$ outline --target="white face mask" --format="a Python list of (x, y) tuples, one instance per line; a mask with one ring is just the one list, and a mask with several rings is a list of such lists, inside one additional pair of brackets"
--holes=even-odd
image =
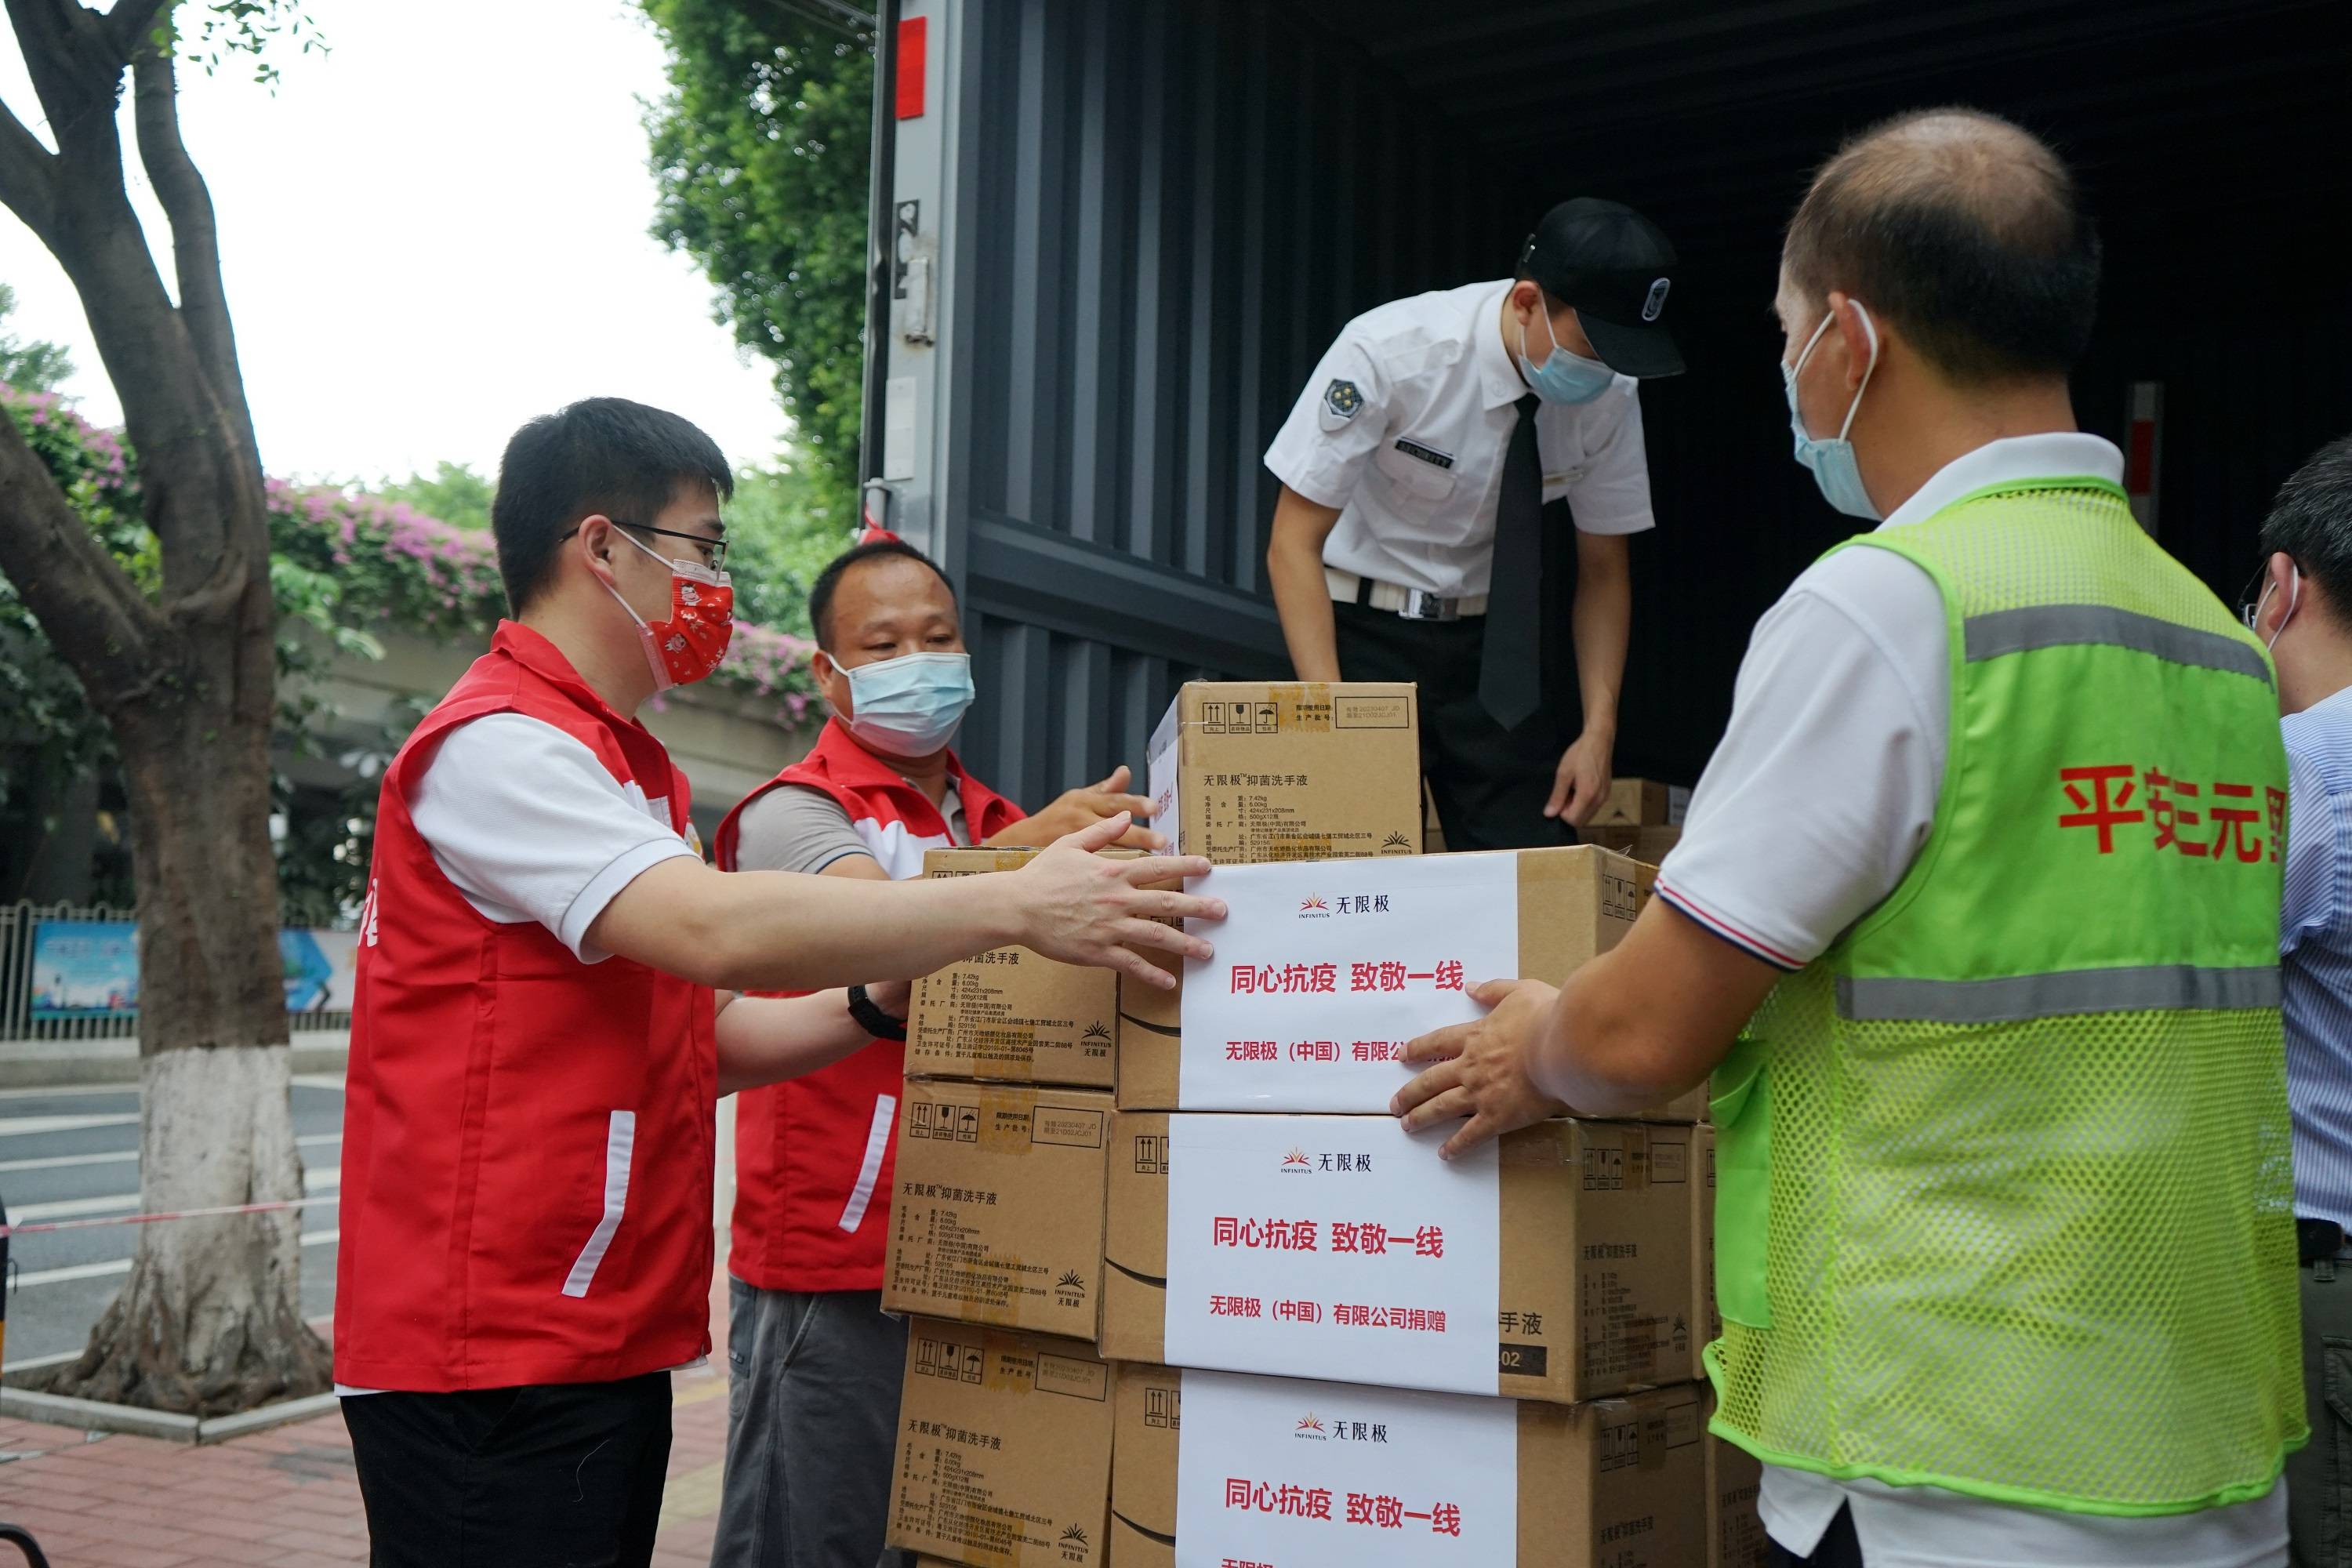
[(919, 652), (845, 668), (828, 652), (827, 657), (848, 681), (852, 712), (841, 721), (863, 742), (885, 754), (905, 758), (925, 758), (949, 746), (975, 697), (968, 653)]
[[(2291, 566), (2293, 577), (2288, 605), (2278, 626), (2265, 640), (2265, 650), (2274, 652), (2275, 646), (2298, 607), (2301, 578), (2299, 566)], [(2266, 605), (2271, 590), (2270, 585), (2266, 584), (2250, 620), (2250, 626), (2257, 629), (2263, 608)]]

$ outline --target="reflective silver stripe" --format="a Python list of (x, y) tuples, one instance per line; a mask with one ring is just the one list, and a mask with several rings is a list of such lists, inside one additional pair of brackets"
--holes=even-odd
[(851, 1234), (857, 1233), (866, 1215), (877, 1181), (879, 1169), (894, 1126), (898, 1097), (886, 1094), (877, 1097), (869, 1126), (868, 1136), (857, 1177), (836, 1224), (839, 1230)]
[(2224, 1010), (2278, 1006), (2281, 994), (2280, 972), (2275, 963), (2239, 968), (2158, 965), (2084, 970), (1967, 981), (1896, 978), (1840, 978), (1837, 983), (1838, 1013), (1848, 1019), (1990, 1024), (2074, 1015), (2158, 1010)]
[(2199, 630), (2116, 607), (2097, 605), (2058, 604), (2004, 610), (1969, 617), (1964, 623), (1966, 658), (1971, 662), (2050, 647), (2090, 644), (2127, 647), (2178, 664), (2213, 668), (2251, 677), (2269, 686), (2272, 675), (2259, 652), (2231, 636)]
[(600, 1219), (569, 1272), (562, 1293), (569, 1297), (584, 1298), (623, 1219), (629, 1184), (634, 1144), (635, 1111), (616, 1110), (610, 1113), (604, 1161), (604, 1206)]

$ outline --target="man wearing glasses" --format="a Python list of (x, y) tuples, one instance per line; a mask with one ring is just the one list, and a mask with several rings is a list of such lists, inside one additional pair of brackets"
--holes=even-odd
[(872, 984), (876, 1005), (902, 1015), (906, 981), (976, 952), (1011, 943), (1170, 984), (1128, 944), (1207, 955), (1207, 944), (1158, 920), (1222, 915), (1217, 900), (1139, 889), (1138, 882), (1207, 872), (1205, 860), (1097, 858), (1130, 823), (1121, 811), (1001, 877), (883, 882), (707, 867), (692, 839), (686, 778), (635, 714), (654, 693), (707, 677), (725, 655), (733, 620), (719, 508), (732, 481), (717, 446), (675, 414), (602, 397), (530, 422), (507, 447), (492, 515), (513, 620), (405, 742), (384, 776), (362, 929), (346, 1102), (334, 1366), (378, 1568), (636, 1568), (650, 1562), (670, 1443), (669, 1371), (709, 1353), (716, 1095), (812, 1072), (869, 1043), (852, 985)]
[(2270, 647), (2275, 662), (2289, 773), (2289, 828), (2281, 937), (2283, 998), (2300, 1248), (2304, 1364), (2311, 1443), (2287, 1462), (2293, 1560), (2301, 1568), (2352, 1564), (2342, 1517), (2352, 1498), (2345, 1478), (2352, 1460), (2352, 1268), (2346, 1267), (2345, 1227), (2352, 1223), (2352, 437), (2328, 444), (2283, 486), (2261, 533), (2265, 563), (2244, 595), (2246, 622)]

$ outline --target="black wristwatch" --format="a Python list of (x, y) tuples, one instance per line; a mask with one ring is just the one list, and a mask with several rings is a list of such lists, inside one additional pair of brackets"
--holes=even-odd
[(895, 1017), (884, 1011), (870, 996), (863, 984), (851, 986), (847, 992), (847, 1009), (852, 1017), (873, 1037), (877, 1038), (904, 1041), (908, 1036), (906, 1020)]

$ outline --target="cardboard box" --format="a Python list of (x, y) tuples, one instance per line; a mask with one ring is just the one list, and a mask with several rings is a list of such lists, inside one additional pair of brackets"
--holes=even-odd
[(1189, 1561), (1320, 1565), (1380, 1562), (1483, 1568), (1683, 1568), (1701, 1562), (1709, 1512), (1701, 1500), (1707, 1476), (1700, 1388), (1689, 1384), (1570, 1407), (1122, 1363), (1118, 1368), (1112, 1489), (1113, 1568), (1173, 1568), (1180, 1541)]
[(1638, 778), (1614, 778), (1609, 796), (1592, 820), (1597, 825), (1680, 826), (1684, 820), (1692, 791), (1686, 787)]
[(917, 1318), (910, 1325), (887, 1532), (888, 1545), (983, 1568), (1097, 1568), (1107, 1562), (1105, 1526), (1112, 1447), (1114, 1370), (1083, 1343)]
[(1629, 857), (1649, 867), (1660, 867), (1672, 849), (1678, 844), (1684, 829), (1678, 826), (1638, 826), (1624, 824), (1589, 825), (1579, 831), (1584, 842)]
[(1190, 682), (1181, 687), (1150, 742), (1149, 784), (1154, 805), (1153, 828), (1168, 836), (1176, 853), (1204, 855), (1219, 864), (1414, 855), (1421, 848), (1423, 824), (1416, 688), (1410, 683)]
[(899, 1137), (883, 1302), (887, 1310), (1053, 1333), (1089, 1341), (1095, 1338), (1101, 1273), (1105, 1148), (1113, 1100), (1102, 1091), (909, 1079), (899, 1107)]
[[(1385, 1114), (1396, 1090), (1413, 1075), (1399, 1059), (1403, 1045), (1421, 1033), (1482, 1016), (1465, 988), (1484, 977), (1521, 976), (1559, 984), (1577, 967), (1619, 942), (1651, 894), (1653, 875), (1628, 858), (1590, 847), (1422, 857), (1378, 865), (1329, 861), (1220, 868), (1201, 887), (1227, 900), (1231, 916), (1211, 931), (1217, 952), (1207, 963), (1186, 962), (1181, 997), (1130, 985), (1124, 992), (1118, 1095), (1120, 1109)], [(1646, 1113), (1657, 1121), (1694, 1121), (1706, 1114), (1702, 1089)]]
[[(935, 972), (916, 983), (908, 1024), (905, 1060), (908, 1076), (1001, 1080), (1108, 1089), (1115, 1084), (1118, 975), (1111, 970), (1057, 963), (1020, 946), (995, 949)], [(924, 862), (927, 879), (1014, 870), (1034, 856), (1035, 849), (945, 849), (929, 850)]]
[(1694, 1128), (1692, 1198), (1694, 1205), (1693, 1220), (1695, 1307), (1693, 1318), (1702, 1347), (1723, 1335), (1723, 1325), (1717, 1301), (1715, 1246), (1717, 1179), (1716, 1131), (1710, 1124)]
[(1523, 1130), (1456, 1162), (1437, 1160), (1443, 1131), (1409, 1135), (1393, 1118), (1119, 1112), (1111, 1130), (1101, 1350), (1116, 1359), (1569, 1403), (1694, 1376), (1690, 1128), (1559, 1120)]
[[(1706, 1438), (1707, 1490), (1707, 1568), (1764, 1568), (1770, 1559), (1769, 1542), (1759, 1512), (1762, 1462), (1738, 1447), (1711, 1434)], [(1715, 1405), (1710, 1394), (1706, 1405), (1706, 1414), (1711, 1420)]]

